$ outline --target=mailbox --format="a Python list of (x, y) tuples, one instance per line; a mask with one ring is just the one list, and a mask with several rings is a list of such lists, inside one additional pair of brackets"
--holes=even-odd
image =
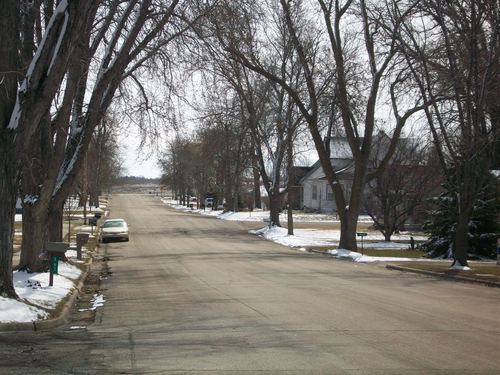
[(45, 245), (45, 251), (50, 254), (54, 255), (61, 256), (67, 251), (69, 247), (69, 243), (59, 242), (47, 242)]
[(92, 217), (88, 219), (89, 225), (93, 226), (97, 226), (97, 219), (96, 217)]
[(94, 216), (96, 219), (100, 219), (102, 217), (102, 213), (98, 212), (97, 211), (94, 215)]

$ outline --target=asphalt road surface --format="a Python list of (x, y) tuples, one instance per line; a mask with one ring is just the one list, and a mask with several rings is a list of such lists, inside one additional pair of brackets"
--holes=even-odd
[(145, 195), (117, 195), (112, 198), (111, 217), (123, 217), (130, 223), (131, 242), (106, 244), (100, 250), (107, 260), (108, 273), (102, 274), (100, 287), (106, 301), (93, 317), (93, 321), (78, 321), (78, 308), (73, 322), (49, 332), (0, 334), (0, 374), (109, 374), (379, 374), (500, 374), (500, 290), (386, 270), (383, 266), (357, 264), (283, 247), (246, 233), (254, 224), (230, 222), (178, 212), (166, 207), (156, 197)]

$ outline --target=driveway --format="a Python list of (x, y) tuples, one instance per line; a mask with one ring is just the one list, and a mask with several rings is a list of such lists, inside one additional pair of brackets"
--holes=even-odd
[(143, 374), (477, 374), (500, 374), (500, 295), (498, 289), (439, 280), (429, 277), (390, 271), (378, 266), (351, 263), (283, 247), (246, 233), (259, 224), (231, 222), (173, 211), (151, 195), (114, 195), (111, 204), (111, 217), (123, 217), (130, 223), (130, 242), (106, 244), (100, 249), (107, 259), (109, 276), (102, 278), (101, 287), (106, 302), (95, 316), (95, 321), (75, 326), (74, 322), (49, 333), (0, 333), (0, 373), (12, 374), (47, 373), (104, 374), (110, 373)]

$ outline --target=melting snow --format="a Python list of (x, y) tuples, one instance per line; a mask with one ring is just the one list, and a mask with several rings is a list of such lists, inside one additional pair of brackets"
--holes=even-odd
[(51, 288), (49, 285), (49, 273), (30, 273), (17, 271), (13, 273), (13, 281), (16, 292), (20, 299), (19, 301), (0, 297), (0, 322), (28, 322), (47, 318), (50, 313), (44, 309), (54, 309), (61, 300), (65, 298), (74, 287), (74, 281), (81, 275), (81, 270), (75, 266), (60, 261), (58, 266), (59, 274), (54, 274), (54, 284)]
[(106, 300), (105, 300), (103, 295), (101, 294), (94, 294), (94, 295), (90, 302), (91, 302), (92, 306), (90, 309), (91, 310), (95, 310), (99, 307), (103, 307)]

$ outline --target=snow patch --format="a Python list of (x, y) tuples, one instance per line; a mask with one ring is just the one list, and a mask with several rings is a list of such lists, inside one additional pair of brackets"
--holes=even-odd
[(451, 269), (456, 270), (467, 271), (471, 270), (471, 268), (467, 266), (463, 266), (461, 265), (457, 262), (455, 262), (455, 264), (451, 266)]
[(31, 205), (35, 205), (39, 198), (39, 196), (35, 195), (29, 195), (29, 194), (25, 196), (23, 200), (24, 204)]
[(90, 302), (91, 302), (92, 306), (90, 309), (91, 310), (95, 310), (99, 307), (103, 307), (106, 300), (105, 300), (103, 295), (101, 294), (94, 294), (94, 295)]
[(16, 300), (2, 297), (0, 297), (0, 322), (5, 323), (24, 322), (28, 322), (35, 321), (39, 319), (43, 319), (48, 317), (48, 312), (41, 309)]
[(291, 247), (299, 247), (327, 246), (332, 245), (332, 242), (327, 240), (330, 238), (321, 239), (317, 232), (321, 231), (317, 231), (304, 229), (298, 229), (294, 230), (295, 235), (288, 235), (288, 230), (285, 228), (274, 226), (270, 228), (267, 226), (257, 230), (250, 230), (249, 233), (258, 235), (264, 238), (283, 245)]
[[(49, 75), (51, 71), (53, 65), (59, 53), (60, 48), (65, 35), (69, 18), (69, 14), (66, 8), (64, 11), (64, 20), (63, 25), (56, 44), (54, 51), (48, 70), (47, 75)], [(60, 1), (63, 2), (67, 2), (67, 0), (63, 0), (65, 1)], [(64, 7), (67, 8), (67, 4)]]
[(11, 130), (16, 130), (18, 127), (22, 112), (21, 103), (21, 97), (29, 88), (32, 75), (41, 55), (46, 43), (47, 37), (54, 25), (56, 18), (62, 13), (67, 12), (68, 4), (67, 0), (61, 0), (57, 6), (47, 26), (43, 37), (27, 70), (26, 75), (21, 84), (17, 94), (14, 108), (7, 128)]
[(68, 329), (73, 330), (86, 329), (86, 326), (72, 326)]
[(48, 310), (54, 309), (74, 288), (74, 283), (81, 274), (81, 270), (75, 266), (65, 262), (59, 261), (58, 268), (59, 274), (54, 274), (54, 285), (49, 287), (49, 273), (29, 273), (22, 271), (17, 271), (13, 273), (13, 282), (15, 290), (21, 300), (16, 300), (0, 297), (0, 322), (28, 322), (48, 318), (49, 314)]

